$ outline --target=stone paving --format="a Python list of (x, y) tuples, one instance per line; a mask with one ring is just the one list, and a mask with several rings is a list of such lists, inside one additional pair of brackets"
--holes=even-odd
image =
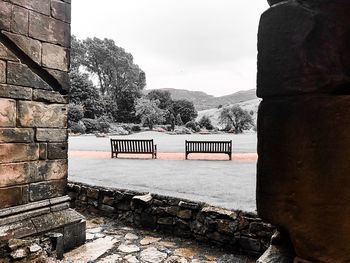
[(85, 263), (89, 262), (104, 263), (124, 262), (127, 263), (219, 263), (253, 263), (255, 260), (242, 255), (234, 255), (219, 248), (199, 243), (195, 241), (173, 237), (167, 237), (158, 233), (144, 230), (135, 229), (120, 225), (110, 219), (87, 215), (87, 241), (85, 245), (65, 254), (65, 258), (60, 263)]

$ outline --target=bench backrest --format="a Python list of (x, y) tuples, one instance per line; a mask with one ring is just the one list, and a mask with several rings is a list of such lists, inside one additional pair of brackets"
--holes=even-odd
[(153, 139), (149, 140), (142, 140), (122, 139), (111, 139), (111, 146), (112, 152), (125, 153), (154, 153), (155, 149)]
[(209, 153), (216, 153), (214, 152), (221, 153), (231, 153), (232, 151), (232, 141), (187, 141), (186, 139), (186, 152), (190, 152)]

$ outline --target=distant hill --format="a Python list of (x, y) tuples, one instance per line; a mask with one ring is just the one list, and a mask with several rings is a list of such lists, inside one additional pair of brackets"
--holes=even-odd
[[(170, 92), (174, 100), (185, 99), (192, 101), (194, 104), (196, 109), (199, 111), (216, 108), (220, 105), (225, 106), (247, 101), (257, 99), (256, 94), (256, 90), (254, 89), (249, 90), (245, 91), (240, 91), (229, 95), (218, 97), (212, 96), (200, 91), (193, 91), (177, 89), (160, 89)], [(145, 90), (146, 95), (152, 90)]]

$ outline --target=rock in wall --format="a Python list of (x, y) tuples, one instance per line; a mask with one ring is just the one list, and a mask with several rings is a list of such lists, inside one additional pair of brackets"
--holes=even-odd
[(258, 131), (257, 204), (259, 217), (278, 226), (283, 232), (288, 234), (298, 258), (319, 262), (350, 262), (350, 228), (348, 223), (350, 219), (350, 164), (349, 160), (350, 152), (350, 111), (350, 2), (345, 0), (307, 0), (301, 1), (291, 0), (289, 1), (269, 1), (273, 6), (262, 15), (259, 29), (258, 82), (258, 96), (264, 98), (259, 108)]

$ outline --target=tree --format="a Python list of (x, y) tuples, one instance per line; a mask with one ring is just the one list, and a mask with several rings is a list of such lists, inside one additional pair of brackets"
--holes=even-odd
[(181, 115), (179, 114), (177, 114), (176, 119), (176, 125), (181, 126), (183, 125), (183, 120), (182, 122)]
[(200, 128), (201, 127), (203, 127), (207, 129), (208, 130), (212, 130), (214, 128), (209, 117), (205, 115), (203, 115), (199, 121)]
[(151, 100), (158, 100), (159, 102), (159, 108), (162, 109), (170, 109), (173, 103), (170, 92), (169, 91), (157, 90), (153, 90), (149, 92), (146, 97)]
[(164, 122), (164, 110), (163, 110), (158, 107), (159, 101), (152, 101), (146, 98), (141, 98), (136, 101), (135, 107), (136, 111), (136, 116), (139, 116), (143, 125), (146, 125), (152, 130), (155, 124), (158, 124)]
[(142, 90), (146, 85), (146, 77), (144, 72), (134, 63), (132, 55), (116, 45), (114, 41), (110, 39), (88, 38), (82, 41), (73, 36), (72, 47), (72, 68), (78, 70), (82, 68), (98, 81), (99, 91), (102, 95), (102, 99), (109, 98), (113, 101), (113, 108), (115, 109), (113, 115), (115, 121), (126, 122), (135, 121), (135, 101), (142, 96)]
[(70, 103), (72, 104), (79, 105), (83, 106), (84, 110), (84, 117), (93, 119), (101, 116), (105, 113), (104, 104), (96, 87), (95, 87), (87, 74), (79, 72), (77, 69), (70, 71), (70, 80), (71, 84), (70, 97)]
[(226, 126), (230, 126), (234, 128), (235, 129), (235, 133), (241, 133), (245, 130), (247, 130), (253, 127), (254, 127), (254, 122), (252, 117), (249, 113), (248, 111), (242, 109), (241, 107), (237, 106), (231, 106), (233, 107), (229, 107), (225, 108), (221, 111), (219, 119), (221, 124), (225, 124)]
[(179, 113), (184, 124), (190, 121), (195, 119), (198, 115), (198, 114), (194, 106), (193, 102), (186, 100), (176, 100), (173, 102), (172, 109), (175, 117), (176, 116), (177, 116)]

